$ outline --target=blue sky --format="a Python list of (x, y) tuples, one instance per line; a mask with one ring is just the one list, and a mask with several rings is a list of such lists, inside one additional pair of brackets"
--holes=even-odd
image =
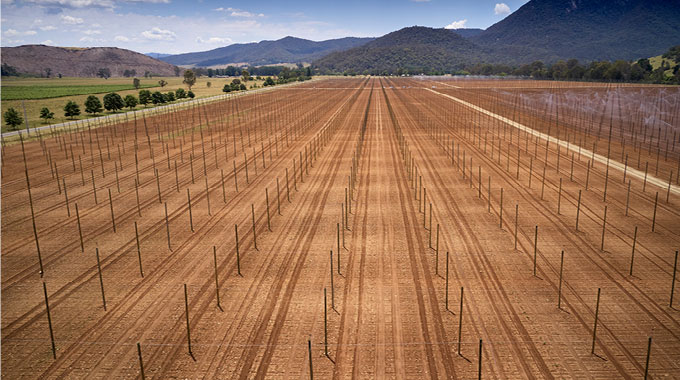
[(1, 0), (0, 38), (2, 46), (42, 43), (55, 46), (115, 46), (141, 52), (178, 53), (207, 50), (231, 44), (278, 39), (289, 35), (318, 41), (349, 36), (376, 37), (404, 27), (416, 25), (455, 28), (486, 28), (499, 21), (525, 4), (528, 0), (406, 0), (376, 1), (368, 0), (322, 1), (302, 0), (292, 2), (268, 0), (231, 1), (131, 0)]

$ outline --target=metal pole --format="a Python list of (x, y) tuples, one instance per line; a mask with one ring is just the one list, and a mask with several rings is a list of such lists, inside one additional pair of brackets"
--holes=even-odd
[(598, 322), (599, 306), (601, 289), (599, 287), (598, 289), (595, 316), (593, 334), (591, 350), (591, 354), (594, 354), (596, 340), (597, 324)]

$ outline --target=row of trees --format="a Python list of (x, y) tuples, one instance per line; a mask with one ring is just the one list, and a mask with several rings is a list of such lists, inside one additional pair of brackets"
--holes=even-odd
[(241, 76), (243, 81), (249, 81), (253, 75), (258, 79), (262, 79), (260, 77), (272, 76), (281, 77), (288, 77), (292, 76), (296, 77), (312, 77), (312, 72), (311, 67), (304, 67), (299, 63), (296, 68), (292, 69), (286, 66), (266, 66), (254, 67), (252, 66), (245, 69), (233, 66), (229, 66), (223, 69), (203, 68), (196, 68), (195, 71), (196, 75), (212, 77), (223, 76)]
[[(186, 91), (181, 88), (174, 91), (170, 91), (166, 93), (161, 93), (160, 91), (152, 92), (148, 90), (140, 90), (137, 97), (131, 94), (125, 96), (124, 98), (117, 93), (110, 93), (106, 95), (100, 100), (97, 96), (93, 95), (88, 96), (84, 103), (84, 112), (94, 116), (104, 111), (117, 112), (125, 108), (134, 109), (139, 104), (146, 106), (151, 103), (155, 105), (162, 104), (185, 98), (189, 98), (193, 99), (196, 95), (191, 91)], [(19, 112), (13, 108), (9, 108), (3, 115), (6, 124), (10, 130), (16, 129), (24, 122)], [(73, 119), (81, 114), (81, 109), (79, 104), (74, 101), (68, 101), (63, 109), (65, 117)], [(40, 117), (45, 124), (54, 118), (54, 112), (51, 112), (47, 107), (43, 107), (40, 111)]]

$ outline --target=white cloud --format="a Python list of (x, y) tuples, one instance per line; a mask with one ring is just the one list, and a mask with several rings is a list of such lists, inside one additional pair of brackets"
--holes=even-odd
[(114, 41), (119, 42), (129, 42), (130, 40), (129, 38), (124, 36), (119, 35), (114, 37)]
[(46, 45), (52, 45), (55, 43), (52, 40), (48, 39), (49, 40), (45, 40), (41, 42), (41, 44)]
[(37, 32), (33, 30), (30, 30), (23, 32), (18, 31), (14, 29), (9, 29), (4, 32), (5, 37), (12, 37), (24, 35), (27, 36), (37, 35)]
[(60, 17), (63, 23), (66, 24), (72, 25), (81, 24), (85, 21), (81, 18), (65, 15), (61, 15)]
[(455, 21), (445, 27), (445, 29), (461, 29), (466, 27), (467, 19), (463, 19), (461, 20)]
[(87, 35), (96, 35), (101, 34), (101, 31), (97, 30), (86, 30), (82, 32)]
[(264, 17), (264, 16), (263, 12), (258, 14), (239, 9), (230, 7), (224, 8), (225, 7), (220, 7), (213, 10), (220, 12), (230, 12), (230, 16), (235, 17), (253, 18), (254, 17)]
[(200, 36), (196, 38), (196, 42), (206, 44), (215, 44), (217, 43), (226, 44), (234, 42), (229, 38), (213, 37), (212, 37), (205, 39), (204, 39)]
[(234, 17), (254, 17), (254, 14), (251, 13), (246, 11), (232, 11), (230, 15)]
[(53, 26), (49, 25), (48, 26), (44, 26), (40, 27), (40, 30), (45, 31), (49, 31), (56, 30), (57, 28)]
[(150, 30), (144, 31), (140, 34), (145, 38), (149, 40), (175, 41), (176, 35), (173, 31), (161, 29), (157, 27), (155, 27)]
[(504, 3), (497, 3), (496, 5), (495, 3), (494, 13), (497, 15), (509, 14), (511, 11), (508, 5)]

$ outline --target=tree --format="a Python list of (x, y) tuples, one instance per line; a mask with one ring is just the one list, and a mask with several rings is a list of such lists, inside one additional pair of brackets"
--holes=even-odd
[(238, 79), (233, 79), (232, 82), (233, 85), (240, 85), (241, 83), (241, 81), (237, 78)]
[(13, 108), (9, 108), (4, 114), (4, 120), (6, 124), (11, 128), (8, 129), (13, 130), (17, 129), (17, 126), (21, 125), (23, 123), (23, 119), (22, 118), (17, 110)]
[(50, 68), (46, 68), (44, 69), (45, 73), (45, 76), (48, 78), (52, 77), (51, 76), (52, 69)]
[(133, 95), (129, 94), (124, 99), (125, 106), (131, 109), (135, 108), (137, 106), (138, 102), (137, 98)]
[(73, 119), (74, 118), (79, 115), (80, 115), (80, 109), (78, 105), (78, 104), (73, 101), (68, 101), (64, 107), (65, 115), (64, 113), (65, 116)]
[(192, 99), (196, 96), (195, 95), (190, 89), (187, 93), (187, 96)]
[(231, 92), (231, 86), (229, 84), (225, 84), (222, 90), (223, 92), (227, 93)]
[(274, 79), (273, 81), (272, 77), (267, 77), (267, 78), (264, 83), (265, 86), (274, 86), (275, 84)]
[(115, 112), (125, 107), (125, 103), (120, 95), (116, 93), (110, 93), (105, 95), (103, 99), (105, 109), (109, 111)]
[(4, 76), (18, 76), (19, 74), (16, 68), (7, 64), (8, 63), (2, 63), (1, 68), (1, 75)]
[(148, 90), (143, 90), (139, 91), (139, 103), (145, 106), (152, 101), (152, 96), (150, 91)]
[(193, 70), (185, 70), (183, 83), (187, 85), (190, 92), (192, 86), (196, 83), (196, 76)]
[(178, 99), (182, 99), (186, 97), (186, 93), (185, 90), (180, 88), (175, 91), (175, 97)]
[(644, 79), (646, 73), (644, 69), (637, 63), (636, 63), (632, 65), (631, 66), (630, 79), (634, 81), (640, 81)]
[(100, 68), (97, 72), (97, 76), (101, 78), (108, 79), (110, 76), (111, 78), (111, 72), (109, 68)]
[(553, 79), (565, 79), (567, 78), (568, 66), (566, 62), (562, 60), (559, 60), (551, 66), (548, 73), (552, 78)]
[(171, 91), (166, 94), (167, 96), (167, 101), (170, 102), (175, 101), (175, 93), (172, 91)]
[(89, 95), (85, 102), (85, 112), (93, 114), (95, 114), (99, 113), (103, 111), (102, 104), (98, 97), (97, 97), (93, 95)]
[(246, 85), (242, 83), (239, 88), (241, 90), (247, 90), (247, 89)]
[(211, 86), (211, 82), (210, 81), (206, 82), (207, 89), (208, 88), (212, 87)]
[(241, 74), (243, 78), (244, 83), (245, 82), (249, 80), (250, 80), (250, 75), (248, 71), (244, 69), (245, 70), (242, 70)]
[(47, 123), (49, 119), (53, 119), (54, 117), (54, 113), (50, 111), (47, 107), (43, 107), (40, 111), (40, 118), (44, 120), (42, 121), (45, 123)]
[(175, 76), (179, 76), (181, 70), (180, 67), (176, 66), (175, 65), (174, 70)]
[(159, 80), (158, 83), (160, 86), (160, 87), (164, 87), (166, 84), (167, 86), (167, 82), (164, 80)]
[(134, 78), (133, 81), (133, 85), (135, 89), (139, 89), (140, 85), (140, 80), (138, 78)]
[(155, 91), (151, 96), (153, 104), (161, 104), (165, 102), (165, 100), (162, 93), (158, 91)]
[(650, 72), (654, 69), (653, 68), (649, 60), (650, 59), (644, 58), (637, 60), (637, 65), (646, 72)]

